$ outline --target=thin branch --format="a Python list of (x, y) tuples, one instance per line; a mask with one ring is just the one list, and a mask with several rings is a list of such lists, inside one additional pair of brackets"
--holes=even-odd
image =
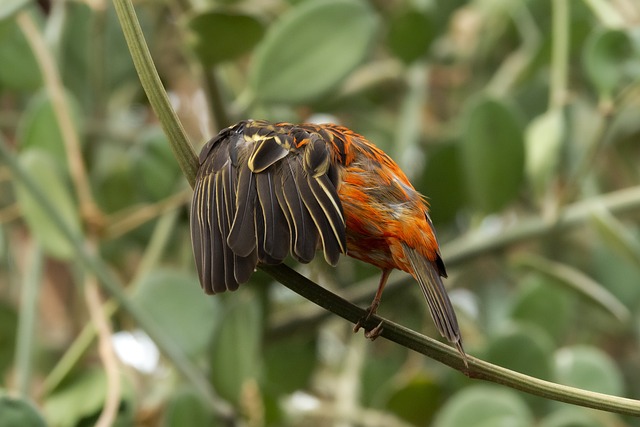
[[(363, 325), (367, 330), (375, 327), (381, 322), (385, 322), (380, 336), (413, 350), (460, 371), (472, 378), (480, 379), (500, 384), (538, 396), (572, 404), (628, 415), (640, 416), (640, 401), (583, 390), (538, 379), (494, 365), (468, 355), (468, 370), (456, 349), (380, 317), (373, 316)], [(286, 266), (263, 266), (262, 269), (288, 288), (314, 303), (355, 324), (367, 314), (365, 310), (355, 306), (318, 285)]]
[(106, 375), (106, 398), (100, 415), (96, 423), (96, 427), (108, 427), (113, 424), (117, 416), (120, 402), (121, 388), (121, 380), (118, 365), (118, 361), (111, 340), (112, 333), (110, 325), (102, 303), (96, 278), (93, 274), (89, 274), (86, 278), (84, 286), (84, 293), (91, 320), (97, 330), (99, 342), (98, 349), (99, 353)]
[[(597, 209), (604, 209), (611, 214), (622, 215), (640, 211), (640, 185), (613, 192), (569, 205), (559, 212), (555, 222), (539, 217), (526, 218), (507, 228), (489, 233), (482, 230), (468, 234), (443, 245), (442, 252), (448, 268), (452, 269), (482, 256), (488, 256), (524, 242), (541, 239), (552, 234), (563, 233), (591, 221)], [(327, 312), (305, 304), (296, 310), (275, 319), (269, 333), (269, 338), (276, 339), (290, 334), (296, 330), (302, 330), (314, 327), (329, 316)], [(369, 303), (377, 287), (377, 278), (360, 281), (352, 285), (342, 293), (344, 298), (355, 303)], [(404, 274), (392, 275), (385, 289), (386, 296), (404, 289), (414, 279)]]
[(41, 248), (37, 242), (33, 241), (31, 253), (23, 267), (25, 273), (21, 291), (19, 318), (17, 333), (15, 356), (15, 364), (17, 389), (20, 396), (25, 397), (29, 396), (33, 358), (34, 340), (38, 311), (38, 303), (39, 291), (42, 278), (43, 257)]
[[(469, 357), (469, 366), (468, 371), (456, 350), (437, 341), (428, 338), (386, 320), (382, 336), (401, 345), (419, 352), (456, 369), (461, 370), (471, 377), (484, 379), (509, 386), (533, 394), (569, 403), (625, 414), (640, 415), (640, 401), (601, 394), (559, 385), (527, 376)], [(166, 100), (166, 94), (162, 97), (163, 90), (159, 80), (156, 72), (130, 1), (126, 0), (114, 0), (132, 55), (145, 89), (152, 105), (159, 115), (165, 129), (178, 130), (177, 134), (168, 132), (169, 139), (175, 152), (189, 158), (178, 159), (188, 181), (193, 185), (198, 165), (192, 148), (184, 134), (177, 118), (167, 101), (168, 111), (162, 109), (160, 104)], [(260, 267), (267, 273), (298, 294), (349, 321), (356, 323), (365, 316), (366, 312), (302, 276), (284, 265)], [(537, 227), (539, 232), (545, 230), (545, 224), (533, 222), (528, 229), (519, 230), (519, 235), (525, 235)], [(373, 315), (364, 325), (367, 329), (375, 327), (382, 319)], [(576, 218), (561, 217), (559, 222), (567, 222)], [(510, 240), (502, 240), (494, 244), (498, 246)], [(484, 251), (489, 251), (493, 248), (484, 246)], [(476, 242), (476, 250), (481, 245)], [(61, 221), (59, 226), (65, 226)]]
[(197, 156), (187, 137), (183, 127), (170, 103), (152, 59), (134, 9), (130, 0), (114, 0), (113, 2), (128, 46), (142, 85), (152, 107), (161, 123), (176, 158), (188, 182), (193, 188), (199, 164)]
[(70, 108), (65, 95), (65, 91), (54, 59), (46, 44), (42, 35), (28, 11), (22, 11), (17, 15), (16, 20), (32, 50), (42, 74), (45, 86), (49, 94), (54, 112), (65, 146), (71, 176), (77, 195), (80, 206), (80, 211), (83, 219), (92, 224), (101, 219), (101, 213), (94, 200), (92, 195), (82, 155), (79, 136), (74, 125)]
[(552, 44), (550, 80), (549, 109), (560, 108), (564, 107), (567, 99), (568, 91), (568, 72), (569, 50), (569, 0), (552, 0)]
[(4, 142), (0, 140), (0, 159), (4, 159), (14, 175), (15, 179), (23, 184), (50, 219), (75, 250), (77, 261), (89, 271), (95, 274), (102, 286), (152, 339), (162, 352), (185, 378), (193, 384), (196, 389), (211, 405), (222, 418), (232, 425), (235, 418), (235, 412), (229, 404), (217, 396), (203, 372), (198, 369), (181, 349), (159, 328), (148, 314), (132, 303), (125, 293), (121, 284), (101, 259), (92, 255), (87, 248), (87, 242), (73, 231), (64, 220), (56, 207), (42, 189), (33, 180), (20, 164)]

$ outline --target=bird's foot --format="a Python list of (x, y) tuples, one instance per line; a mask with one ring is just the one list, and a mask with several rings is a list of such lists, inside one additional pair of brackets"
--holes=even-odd
[[(372, 304), (367, 310), (367, 314), (359, 320), (353, 328), (353, 332), (356, 333), (362, 328), (364, 328), (365, 323), (376, 313), (379, 304), (374, 300)], [(382, 321), (378, 326), (373, 329), (369, 330), (365, 330), (365, 336), (370, 339), (373, 340), (378, 337), (382, 329)]]
[(383, 321), (381, 321), (376, 327), (364, 333), (365, 337), (373, 341), (379, 337), (383, 330)]

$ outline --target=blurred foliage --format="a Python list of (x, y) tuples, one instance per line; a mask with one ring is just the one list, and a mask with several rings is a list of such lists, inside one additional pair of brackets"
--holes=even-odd
[[(162, 79), (190, 137), (199, 147), (222, 127), (244, 118), (299, 122), (309, 120), (337, 121), (364, 135), (397, 159), (432, 205), (432, 214), (446, 258), (448, 242), (468, 236), (494, 236), (528, 218), (544, 218), (551, 224), (563, 207), (640, 184), (640, 6), (634, 1), (576, 0), (470, 1), (396, 0), (172, 0), (136, 2), (137, 11)], [(100, 255), (126, 286), (133, 304), (148, 314), (201, 370), (221, 398), (229, 402), (247, 425), (484, 426), (603, 427), (640, 424), (637, 420), (536, 399), (502, 387), (479, 384), (384, 340), (363, 344), (344, 321), (333, 318), (305, 328), (288, 328), (285, 336), (270, 334), (274, 324), (296, 324), (309, 305), (259, 273), (235, 294), (208, 297), (200, 290), (191, 257), (187, 203), (190, 192), (143, 94), (111, 3), (99, 0), (44, 2), (13, 0), (0, 3), (0, 133), (33, 178), (46, 192), (73, 230), (97, 243)], [(570, 231), (559, 229), (484, 256), (450, 266), (450, 285), (469, 353), (515, 370), (561, 383), (638, 399), (640, 395), (640, 228), (640, 200), (633, 199), (624, 216), (614, 216), (600, 202), (591, 220)], [(13, 392), (29, 368), (27, 397), (0, 396), (0, 425), (42, 424), (37, 409), (51, 426), (92, 426), (104, 405), (106, 385), (96, 346), (74, 342), (89, 319), (82, 292), (84, 273), (71, 248), (29, 194), (0, 163), (0, 387)], [(116, 425), (223, 425), (208, 402), (164, 360), (146, 372), (125, 361), (144, 356), (143, 346), (122, 356), (123, 385)], [(41, 32), (63, 82), (82, 156), (97, 212), (84, 207), (55, 106), (19, 18), (28, 15)], [(38, 244), (46, 253), (30, 362), (19, 366), (13, 358), (18, 329), (21, 291), (32, 267), (28, 253)], [(379, 314), (435, 337), (436, 333), (416, 286), (383, 299)], [(345, 258), (334, 271), (319, 261), (299, 268), (317, 281), (338, 290), (379, 273)], [(137, 329), (127, 311), (115, 310), (111, 323), (115, 331)], [(620, 319), (609, 309), (612, 300), (631, 315)], [(80, 350), (63, 367), (57, 366), (71, 347)], [(531, 253), (554, 263), (527, 263)], [(64, 377), (49, 387), (54, 366)], [(594, 295), (607, 295), (610, 304), (599, 303)]]

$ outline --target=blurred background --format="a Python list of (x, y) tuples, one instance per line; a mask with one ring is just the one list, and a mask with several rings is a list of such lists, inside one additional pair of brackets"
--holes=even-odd
[[(134, 2), (160, 76), (196, 150), (222, 128), (246, 118), (296, 122), (340, 122), (389, 152), (429, 201), (450, 276), (446, 282), (458, 314), (467, 351), (473, 356), (543, 379), (620, 396), (640, 399), (640, 4), (634, 0), (388, 0), (171, 0)], [(98, 422), (122, 426), (487, 426), (595, 427), (640, 426), (638, 420), (557, 403), (475, 380), (383, 339), (372, 342), (352, 333), (352, 325), (315, 307), (258, 271), (238, 292), (210, 297), (201, 291), (192, 258), (188, 222), (191, 193), (141, 87), (111, 1), (13, 0), (0, 4), (0, 142), (52, 202), (63, 221), (124, 293), (118, 305), (87, 267), (28, 185), (0, 160), (0, 402), (0, 418), (16, 417), (17, 425), (41, 425), (34, 407), (50, 426), (80, 426)], [(380, 277), (376, 269), (345, 257), (334, 270), (320, 258), (309, 265), (290, 264), (311, 279), (366, 308)], [(428, 336), (438, 336), (417, 285), (398, 272), (383, 297), (379, 314)], [(179, 373), (194, 372), (199, 381), (188, 381)], [(104, 345), (97, 346), (95, 321)]]

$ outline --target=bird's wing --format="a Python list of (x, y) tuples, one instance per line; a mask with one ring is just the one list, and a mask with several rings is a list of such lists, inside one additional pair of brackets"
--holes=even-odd
[(312, 260), (319, 245), (323, 248), (325, 258), (332, 266), (337, 263), (340, 253), (346, 253), (346, 237), (344, 216), (337, 190), (339, 175), (331, 153), (332, 145), (320, 134), (297, 126), (286, 124), (274, 125), (259, 121), (245, 121), (224, 130), (204, 146), (200, 155), (200, 165), (194, 190), (191, 213), (191, 233), (196, 264), (202, 286), (210, 294), (236, 289), (238, 285), (247, 281), (258, 263), (276, 264), (282, 262), (289, 253), (300, 262), (308, 262)]
[(456, 315), (449, 298), (441, 278), (439, 271), (439, 264), (443, 265), (441, 260), (438, 262), (429, 260), (423, 255), (416, 250), (403, 243), (402, 245), (404, 253), (410, 264), (428, 305), (431, 316), (440, 334), (448, 340), (456, 345), (461, 353), (464, 354), (461, 337)]

